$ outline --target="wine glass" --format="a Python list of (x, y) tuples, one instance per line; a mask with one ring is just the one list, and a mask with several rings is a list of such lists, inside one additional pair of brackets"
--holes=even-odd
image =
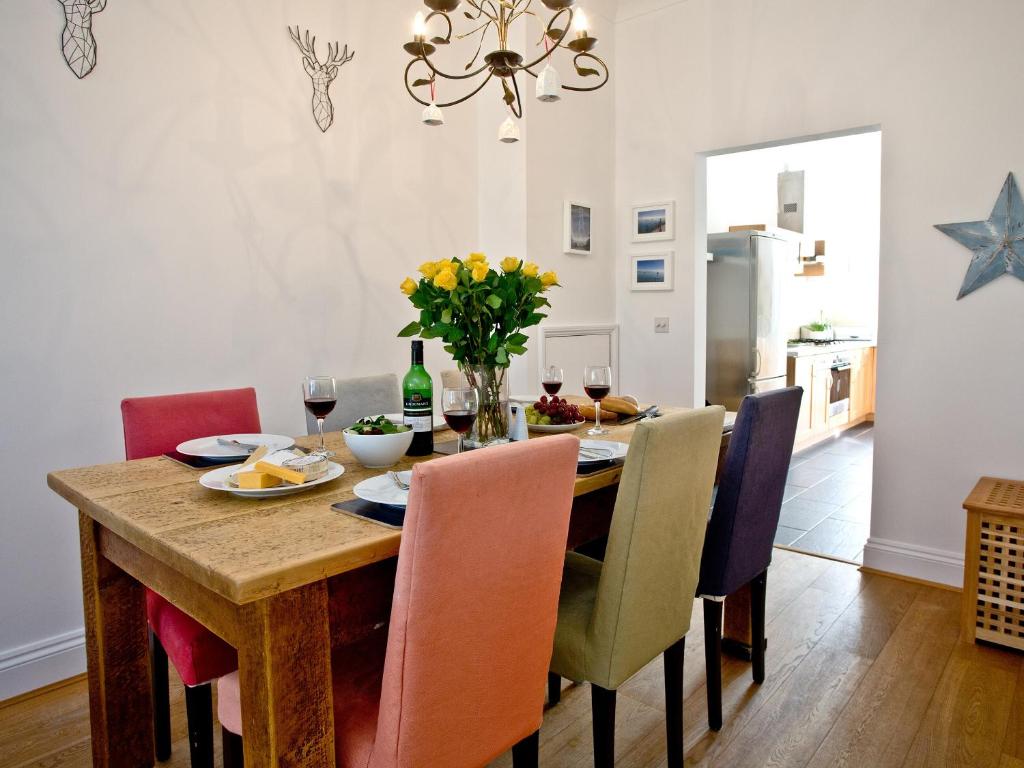
[(586, 366), (584, 373), (584, 379), (583, 383), (585, 392), (595, 402), (595, 427), (587, 431), (587, 435), (601, 435), (608, 434), (608, 430), (601, 427), (601, 401), (610, 393), (612, 378), (612, 372), (610, 366)]
[(542, 385), (545, 391), (549, 395), (556, 395), (561, 389), (564, 379), (564, 373), (562, 368), (552, 365), (547, 368), (543, 374)]
[(318, 376), (307, 377), (303, 385), (303, 392), (305, 407), (316, 419), (320, 437), (320, 450), (324, 455), (328, 453), (325, 446), (323, 429), (324, 421), (328, 414), (332, 412), (337, 402), (337, 392), (336, 383), (334, 377)]
[(456, 388), (444, 388), (442, 395), (442, 410), (444, 418), (449, 427), (458, 434), (458, 453), (462, 453), (464, 449), (464, 438), (466, 433), (470, 431), (477, 417), (479, 405), (479, 396), (477, 390), (471, 387), (460, 387)]

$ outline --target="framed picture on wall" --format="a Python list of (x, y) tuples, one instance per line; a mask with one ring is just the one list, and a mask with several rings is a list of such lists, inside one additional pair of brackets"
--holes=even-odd
[(589, 204), (566, 200), (564, 204), (563, 246), (565, 254), (590, 255), (592, 251), (592, 209)]
[(658, 203), (634, 207), (632, 219), (632, 242), (640, 242), (662, 241), (674, 239), (674, 201)]
[(632, 255), (631, 260), (631, 291), (671, 291), (674, 287), (674, 251)]

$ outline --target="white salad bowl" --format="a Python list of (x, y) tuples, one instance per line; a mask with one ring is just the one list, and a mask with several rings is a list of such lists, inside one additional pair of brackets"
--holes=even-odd
[(345, 429), (342, 434), (346, 445), (360, 463), (367, 468), (380, 468), (389, 467), (397, 463), (408, 450), (412, 442), (414, 433), (411, 429), (406, 431), (389, 434), (373, 435), (363, 435), (353, 432), (349, 429)]

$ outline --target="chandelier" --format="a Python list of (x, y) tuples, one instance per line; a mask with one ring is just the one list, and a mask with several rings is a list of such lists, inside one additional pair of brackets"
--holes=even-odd
[[(610, 72), (605, 62), (593, 53), (598, 40), (589, 34), (587, 17), (573, 0), (424, 0), (430, 14), (417, 13), (413, 27), (413, 39), (402, 47), (413, 57), (405, 69), (405, 86), (410, 96), (424, 107), (422, 121), (428, 125), (443, 125), (442, 108), (463, 103), (477, 94), (493, 79), (497, 78), (510, 114), (499, 128), (499, 140), (510, 143), (519, 140), (519, 129), (514, 119), (522, 118), (523, 106), (520, 86), (525, 73), (535, 79), (535, 96), (542, 102), (559, 101), (561, 90), (585, 92), (598, 90), (608, 82)], [(475, 53), (460, 73), (444, 72), (432, 58), (440, 46), (451, 45), (455, 41), (470, 40), (477, 43)], [(539, 35), (535, 46), (544, 49), (531, 59), (510, 48), (509, 39), (511, 26), (519, 20), (536, 22)], [(574, 70), (580, 79), (578, 84), (562, 84), (560, 75), (552, 65), (552, 57), (559, 48), (571, 51)], [(468, 85), (470, 91), (444, 101), (439, 84), (445, 81)], [(461, 15), (469, 22), (467, 31), (456, 35), (451, 14), (461, 5), (465, 6)], [(497, 48), (480, 57), (492, 31), (497, 41)], [(540, 3), (554, 13), (546, 24), (542, 21)], [(428, 26), (433, 22), (441, 33), (428, 38)], [(599, 80), (594, 84), (586, 84), (591, 77)]]

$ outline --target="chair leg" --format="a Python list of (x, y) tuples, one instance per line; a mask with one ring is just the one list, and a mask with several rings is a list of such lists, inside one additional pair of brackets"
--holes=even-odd
[(185, 700), (190, 750), (191, 768), (214, 768), (213, 730), (212, 689), (211, 684), (206, 684), (185, 688)]
[(595, 768), (612, 768), (614, 763), (616, 691), (602, 688), (591, 683), (594, 754), (594, 762)]
[(222, 750), (223, 764), (224, 768), (243, 768), (244, 764), (242, 737), (222, 727)]
[(685, 637), (664, 651), (664, 666), (666, 710), (667, 762), (669, 768), (682, 768), (684, 760), (683, 723), (683, 684)]
[(751, 623), (752, 673), (754, 682), (759, 684), (763, 683), (765, 676), (765, 655), (766, 647), (765, 624), (766, 588), (767, 570), (756, 577), (751, 583)]
[(704, 598), (704, 618), (707, 702), (709, 728), (717, 732), (722, 726), (722, 685), (721, 662), (721, 646), (723, 603), (706, 598)]
[(514, 745), (512, 750), (513, 760), (513, 768), (538, 768), (539, 760), (539, 730), (533, 733)]
[(168, 657), (160, 641), (150, 629), (149, 635), (150, 645), (150, 654), (156, 759), (162, 762), (169, 759), (172, 751), (171, 738), (170, 705), (169, 698)]
[(560, 701), (561, 693), (561, 677), (555, 673), (549, 672), (548, 675), (548, 705), (551, 706), (557, 705)]

